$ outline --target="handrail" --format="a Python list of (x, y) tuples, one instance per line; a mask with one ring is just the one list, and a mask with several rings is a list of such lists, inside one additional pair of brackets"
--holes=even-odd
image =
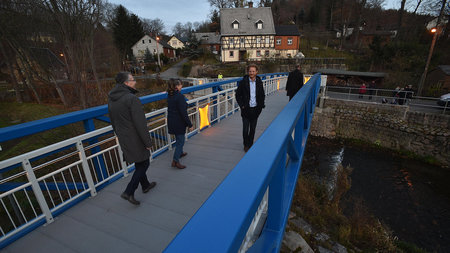
[(267, 189), (269, 194), (268, 216), (261, 234), (248, 252), (279, 252), (299, 171), (320, 86), (320, 72), (311, 78), (277, 117), (259, 138), (255, 144), (218, 187), (165, 250), (165, 252), (236, 252), (240, 250), (245, 235), (260, 204)]
[[(133, 169), (133, 164), (128, 164), (123, 161), (121, 151), (111, 126), (107, 126), (21, 155), (0, 161), (0, 172), (14, 168), (0, 182), (0, 214), (3, 219), (0, 223), (0, 249), (37, 227), (45, 223), (51, 223), (54, 217), (78, 202), (90, 196), (95, 196), (98, 190), (126, 175)], [(238, 107), (234, 95), (236, 87), (233, 83), (230, 88), (208, 94), (198, 98), (187, 101), (190, 106), (188, 112), (195, 129), (186, 134), (188, 137), (200, 132), (199, 121), (200, 114), (198, 110), (206, 100), (210, 103), (209, 118), (211, 125), (238, 111)], [(163, 117), (167, 116), (167, 107), (146, 114), (149, 133), (153, 136), (152, 151), (152, 159), (170, 148), (174, 142), (169, 133), (166, 121)], [(286, 73), (275, 76), (272, 74), (264, 75), (263, 80), (266, 96), (283, 88), (286, 78)], [(240, 80), (240, 78), (224, 81), (183, 89), (182, 93), (214, 87)], [(103, 112), (97, 108), (79, 113), (81, 118), (87, 115), (93, 115)], [(161, 93), (143, 98), (144, 101), (148, 100), (161, 99)], [(69, 116), (56, 117), (56, 121)], [(95, 144), (89, 141), (96, 139)], [(47, 120), (46, 124), (50, 124), (51, 120)]]
[[(102, 105), (100, 106), (94, 107), (83, 110), (68, 113), (47, 118), (24, 123), (7, 127), (0, 128), (0, 143), (10, 140), (30, 135), (63, 126), (78, 122), (92, 119), (106, 115), (108, 111), (107, 105)], [(181, 93), (184, 94), (201, 90), (220, 86), (227, 83), (240, 81), (243, 78), (236, 78), (234, 79), (229, 79), (222, 81), (215, 82), (184, 88), (182, 89)], [(145, 104), (165, 99), (167, 98), (167, 93), (165, 92), (158, 93), (146, 96), (140, 97), (142, 103)], [(258, 75), (263, 78), (282, 75), (287, 73), (272, 73), (268, 74)]]

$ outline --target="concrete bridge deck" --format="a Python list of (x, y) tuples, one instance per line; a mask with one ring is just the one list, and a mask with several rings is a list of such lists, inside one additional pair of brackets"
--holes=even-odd
[[(120, 179), (98, 192), (96, 197), (87, 199), (76, 205), (57, 217), (54, 222), (48, 225), (42, 226), (4, 248), (2, 252), (131, 252), (162, 252), (244, 155), (242, 140), (242, 124), (239, 112), (187, 140), (185, 146), (188, 156), (182, 158), (182, 163), (188, 167), (184, 170), (180, 170), (170, 167), (173, 151), (166, 152), (153, 160), (147, 173), (149, 180), (158, 182), (157, 186), (148, 193), (144, 195), (139, 188), (134, 196), (141, 201), (141, 206), (134, 206), (119, 197), (129, 181), (129, 177)], [(266, 97), (266, 107), (263, 111), (258, 121), (255, 139), (259, 137), (289, 101), (283, 90), (272, 95)], [(220, 220), (220, 213), (216, 216)]]

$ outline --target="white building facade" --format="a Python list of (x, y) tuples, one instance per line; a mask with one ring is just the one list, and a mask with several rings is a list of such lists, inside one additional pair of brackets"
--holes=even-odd
[(146, 35), (143, 37), (137, 42), (132, 46), (133, 55), (135, 56), (137, 60), (141, 60), (144, 59), (146, 50), (147, 48), (152, 55), (163, 53), (163, 47), (157, 40), (153, 38), (148, 35)]
[(251, 6), (247, 8), (220, 9), (221, 29), (221, 58), (222, 62), (230, 62), (250, 60), (261, 60), (265, 58), (276, 56), (275, 43), (275, 30), (271, 8), (267, 7), (254, 8)]

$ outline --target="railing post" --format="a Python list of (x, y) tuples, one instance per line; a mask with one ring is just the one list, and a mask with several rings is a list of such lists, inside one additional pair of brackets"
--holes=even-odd
[[(211, 123), (212, 123), (211, 119), (211, 115), (212, 111), (211, 110), (209, 111), (208, 116), (208, 120), (210, 123), (208, 127), (208, 128), (211, 127)], [(210, 105), (209, 107), (210, 109), (212, 108), (211, 103), (211, 97), (208, 97), (208, 103), (206, 104)]]
[(196, 104), (196, 117), (197, 129), (197, 133), (200, 133), (200, 117), (199, 106), (199, 102), (197, 99)]
[(236, 103), (235, 105), (236, 101), (236, 89), (233, 89), (232, 92), (232, 113), (233, 115), (236, 109)]
[(228, 102), (229, 104), (228, 99), (228, 95), (229, 91), (226, 91), (225, 94), (225, 113), (226, 111), (225, 116), (227, 118), (229, 113)]
[(79, 154), (79, 156), (82, 162), (82, 167), (91, 193), (91, 197), (96, 196), (96, 190), (95, 185), (93, 181), (92, 175), (89, 168), (86, 155), (84, 151), (84, 148), (81, 141), (79, 141), (81, 140), (77, 141), (77, 147)]
[[(171, 136), (170, 135), (168, 128), (168, 120), (167, 122), (168, 112), (166, 108), (164, 115), (165, 115), (165, 121), (166, 137), (168, 141), (168, 149), (171, 150), (172, 150)], [(198, 110), (198, 105), (197, 107), (197, 112)]]
[(48, 206), (44, 196), (37, 180), (32, 167), (31, 166), (30, 162), (27, 158), (22, 161), (22, 165), (25, 171), (26, 171), (26, 175), (28, 179), (31, 184), (32, 188), (37, 200), (40, 207), (42, 211), (46, 218), (46, 223), (50, 223), (54, 221), (53, 216)]
[(220, 122), (221, 118), (220, 102), (221, 95), (219, 94), (215, 97), (217, 97), (217, 114), (218, 122)]
[(119, 155), (120, 163), (124, 171), (123, 173), (124, 177), (127, 177), (128, 175), (128, 169), (126, 163), (123, 158), (123, 153), (120, 146), (118, 138), (116, 136), (116, 142), (118, 147), (118, 151)]
[[(105, 162), (104, 161), (102, 156), (98, 157), (93, 158), (93, 161), (94, 166), (98, 176), (99, 181), (101, 181), (104, 179), (102, 175), (107, 175), (107, 171)], [(86, 133), (90, 132), (95, 130), (95, 126), (93, 120), (94, 119), (88, 119), (83, 121)], [(91, 149), (92, 155), (101, 151), (99, 146), (96, 146)], [(94, 144), (98, 142), (98, 138), (92, 138), (88, 140), (89, 144)], [(98, 159), (98, 164), (94, 161)]]

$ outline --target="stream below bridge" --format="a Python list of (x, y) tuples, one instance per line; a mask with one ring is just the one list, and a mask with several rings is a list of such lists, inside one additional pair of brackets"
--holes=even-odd
[(362, 200), (364, 204), (374, 216), (389, 227), (400, 240), (411, 243), (430, 252), (450, 252), (450, 170), (429, 164), (398, 154), (389, 150), (373, 147), (367, 145), (350, 143), (309, 136), (301, 173), (314, 174), (327, 184), (328, 188), (333, 189), (335, 182), (335, 172), (337, 164), (341, 163), (345, 167), (349, 166), (353, 168), (351, 175), (351, 189), (343, 196), (344, 210), (346, 210), (345, 205), (351, 205), (358, 199)]

